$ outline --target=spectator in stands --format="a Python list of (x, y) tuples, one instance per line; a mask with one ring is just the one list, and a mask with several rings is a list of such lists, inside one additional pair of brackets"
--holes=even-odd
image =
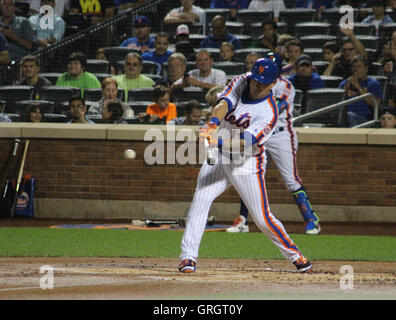
[(195, 50), (191, 42), (187, 41), (180, 41), (175, 44), (175, 52), (177, 52), (181, 53), (185, 56), (188, 61), (194, 61), (195, 57)]
[(201, 118), (206, 122), (208, 121), (213, 111), (214, 106), (217, 104), (219, 94), (224, 90), (224, 86), (215, 86), (208, 90), (208, 91), (205, 96), (206, 104), (207, 102), (207, 108), (202, 109), (202, 113)]
[(153, 37), (150, 37), (151, 27), (151, 22), (147, 17), (143, 16), (138, 16), (134, 21), (135, 37), (128, 38), (121, 43), (120, 47), (129, 47), (137, 49), (142, 53), (143, 53), (149, 50), (154, 49), (154, 43), (155, 41)]
[(105, 48), (100, 48), (96, 51), (95, 58), (96, 59), (101, 60), (108, 61), (110, 65), (110, 74), (114, 75), (116, 74), (116, 70), (114, 66), (112, 65), (111, 64), (110, 60), (106, 54), (105, 52)]
[(379, 26), (388, 24), (393, 23), (392, 19), (389, 15), (385, 13), (387, 2), (384, 0), (373, 0), (369, 3), (372, 9), (373, 14), (363, 19), (362, 23), (374, 25), (376, 30), (376, 34), (378, 37), (379, 33)]
[(39, 123), (43, 121), (44, 115), (40, 105), (38, 104), (30, 104), (27, 109), (25, 115), (24, 121), (27, 122)]
[(347, 99), (368, 93), (370, 93), (376, 98), (370, 97), (364, 99), (364, 100), (350, 104), (347, 108), (347, 114), (348, 126), (351, 127), (355, 126), (373, 119), (373, 109), (375, 105), (374, 98), (380, 106), (382, 95), (382, 89), (380, 83), (375, 79), (367, 76), (368, 70), (368, 61), (366, 57), (358, 55), (352, 59), (352, 76), (348, 77), (348, 79), (344, 80), (340, 83), (339, 88), (347, 90), (345, 99)]
[(236, 21), (237, 11), (241, 9), (248, 9), (249, 5), (249, 4), (251, 0), (212, 0), (210, 6), (211, 9), (229, 9), (229, 20), (232, 21)]
[(304, 50), (304, 48), (301, 42), (297, 39), (296, 39), (287, 43), (286, 47), (288, 59), (288, 63), (293, 67), (289, 68), (288, 72), (284, 73), (285, 76), (289, 76), (297, 72), (296, 66), (296, 62), (299, 57), (303, 54)]
[(227, 42), (223, 42), (220, 47), (219, 55), (220, 57), (220, 61), (225, 62), (230, 62), (234, 61), (235, 49), (232, 43)]
[(115, 102), (120, 103), (123, 109), (123, 118), (129, 118), (134, 116), (134, 112), (129, 106), (124, 103), (117, 97), (118, 93), (118, 84), (116, 80), (112, 78), (105, 78), (101, 85), (102, 94), (102, 98), (94, 104), (91, 105), (88, 111), (88, 115), (97, 115), (101, 114), (105, 103), (110, 102)]
[[(60, 41), (63, 37), (65, 32), (66, 24), (62, 18), (56, 15), (55, 10), (52, 16), (53, 22), (53, 28), (50, 28), (46, 25), (42, 26), (41, 20), (45, 14), (40, 13), (33, 15), (28, 18), (35, 35), (34, 40), (35, 46), (38, 50), (49, 46), (55, 43)], [(55, 0), (41, 0), (41, 6), (51, 6), (53, 9), (55, 6)]]
[(145, 0), (114, 0), (114, 3), (119, 12), (127, 9), (130, 8), (136, 8), (142, 5), (147, 1)]
[(388, 77), (388, 81), (392, 84), (396, 84), (396, 32), (395, 30), (390, 38), (390, 39), (384, 46), (381, 57), (378, 62), (382, 64), (382, 66), (381, 75), (384, 76)]
[[(56, 0), (55, 7), (54, 6), (55, 12), (55, 14), (60, 17), (63, 17), (65, 13), (69, 10), (70, 6), (70, 1), (72, 0)], [(42, 5), (40, 0), (28, 0), (25, 2), (29, 2), (30, 4), (29, 14), (33, 15), (35, 14), (39, 14), (40, 12), (40, 8)]]
[(33, 99), (39, 99), (39, 92), (38, 94), (39, 89), (45, 86), (50, 86), (52, 85), (51, 81), (46, 78), (39, 75), (40, 67), (38, 58), (32, 55), (28, 55), (23, 58), (21, 65), (22, 72), (23, 78), (15, 82), (15, 85), (24, 85), (33, 87)]
[(333, 56), (339, 52), (339, 49), (336, 42), (334, 41), (326, 41), (322, 47), (322, 56), (323, 56), (322, 60), (324, 61), (331, 62)]
[(159, 119), (160, 119), (166, 123), (176, 118), (177, 118), (177, 112), (176, 105), (170, 102), (170, 92), (168, 88), (164, 86), (160, 85), (155, 87), (153, 93), (153, 97), (154, 103), (150, 104), (147, 108), (146, 113), (140, 113), (138, 116), (140, 122), (144, 122), (148, 117), (148, 123), (151, 123)]
[(107, 123), (118, 124), (127, 124), (127, 123), (123, 118), (123, 107), (121, 103), (117, 101), (108, 101), (103, 104), (103, 107), (101, 111), (102, 117), (102, 119), (106, 121)]
[(5, 36), (8, 41), (11, 60), (15, 60), (21, 58), (29, 53), (33, 49), (34, 32), (29, 22), (25, 17), (17, 16), (15, 14), (15, 9), (14, 0), (0, 0), (1, 7), (0, 28), (0, 32)]
[(84, 97), (84, 90), (90, 88), (100, 88), (101, 84), (95, 75), (85, 70), (87, 62), (87, 60), (84, 54), (80, 52), (74, 52), (68, 57), (67, 72), (63, 73), (57, 80), (56, 83), (57, 86), (67, 86), (76, 87), (81, 89), (81, 96)]
[(183, 77), (186, 71), (186, 67), (187, 61), (185, 57), (182, 53), (176, 52), (169, 57), (168, 62), (168, 66), (167, 70), (166, 75), (159, 80), (157, 84), (161, 84), (166, 86), (170, 88), (171, 92), (175, 91), (181, 88), (177, 88), (174, 84), (175, 82)]
[(189, 100), (185, 106), (185, 109), (184, 116), (178, 117), (168, 122), (167, 124), (180, 125), (192, 125), (201, 126), (205, 124), (205, 120), (201, 119), (202, 113), (201, 107), (199, 102), (196, 100)]
[(86, 114), (87, 112), (87, 108), (85, 102), (85, 100), (80, 96), (74, 96), (70, 99), (69, 104), (69, 115), (71, 119), (66, 123), (85, 123), (94, 124), (94, 122), (88, 118)]
[(313, 67), (311, 58), (307, 55), (303, 54), (304, 55), (299, 56), (295, 64), (297, 70), (295, 74), (288, 78), (295, 88), (302, 91), (304, 96), (302, 104), (304, 107), (306, 100), (306, 93), (308, 90), (319, 89), (325, 88), (325, 83), (317, 73), (313, 72)]
[(275, 51), (275, 49), (278, 43), (277, 26), (277, 22), (271, 20), (267, 20), (262, 23), (262, 35), (252, 41), (252, 47), (259, 48), (266, 48), (272, 51)]
[(3, 113), (4, 111), (5, 102), (4, 101), (0, 101), (0, 122), (12, 122), (12, 121), (8, 116)]
[(250, 72), (253, 66), (253, 65), (256, 61), (257, 60), (262, 57), (262, 53), (256, 52), (252, 52), (248, 54), (245, 59), (245, 66), (246, 72)]
[(190, 41), (189, 37), (190, 33), (189, 27), (185, 24), (182, 24), (178, 26), (175, 33), (176, 37), (176, 43), (183, 41)]
[(392, 129), (396, 128), (396, 109), (392, 108), (383, 108), (380, 113), (380, 127), (383, 128), (387, 128)]
[(279, 17), (279, 12), (287, 9), (286, 8), (286, 7), (283, 0), (264, 0), (266, 1), (258, 0), (254, 0), (250, 2), (248, 9), (253, 10), (272, 11), (274, 15), (274, 21), (278, 23)]
[(183, 78), (178, 80), (175, 84), (180, 85), (180, 83), (182, 88), (186, 87), (193, 86), (202, 88), (207, 90), (217, 85), (224, 86), (226, 85), (227, 79), (225, 72), (221, 70), (212, 68), (213, 63), (213, 59), (210, 53), (206, 50), (200, 50), (196, 55), (196, 63), (197, 69), (194, 69), (188, 72)]
[(233, 44), (236, 50), (242, 48), (242, 44), (241, 41), (229, 32), (227, 30), (225, 17), (221, 16), (222, 15), (217, 15), (212, 19), (211, 24), (212, 31), (200, 44), (200, 48), (219, 48), (224, 41), (229, 42)]
[(142, 60), (145, 60), (155, 62), (157, 66), (157, 74), (161, 74), (161, 71), (163, 63), (168, 61), (168, 59), (173, 52), (173, 51), (168, 50), (169, 44), (169, 37), (167, 33), (163, 32), (159, 32), (155, 37), (155, 40), (154, 44), (155, 50), (153, 51), (148, 51), (142, 54), (141, 56)]
[(353, 31), (349, 29), (341, 29), (341, 32), (349, 38), (343, 41), (341, 47), (341, 51), (335, 55), (333, 57), (330, 63), (322, 75), (330, 76), (328, 75), (339, 76), (345, 79), (349, 77), (352, 73), (351, 68), (352, 59), (358, 54), (362, 56), (367, 57), (364, 45), (357, 39)]
[(85, 2), (78, 0), (71, 0), (69, 12), (71, 14), (82, 14), (87, 17), (88, 20), (91, 25), (95, 25), (100, 23), (115, 16), (116, 12), (113, 0), (100, 0)]
[(173, 9), (167, 13), (164, 19), (164, 24), (171, 23), (188, 23), (197, 24), (201, 25), (205, 27), (206, 25), (206, 14), (204, 10), (200, 7), (194, 5), (195, 0), (180, 0), (181, 6)]
[(295, 8), (300, 8), (319, 9), (326, 9), (330, 8), (334, 6), (334, 0), (297, 0), (295, 4)]
[(117, 82), (119, 88), (124, 90), (125, 102), (127, 101), (128, 97), (128, 91), (132, 89), (154, 87), (154, 81), (150, 78), (146, 76), (141, 74), (143, 66), (143, 61), (141, 57), (138, 53), (132, 52), (127, 54), (125, 58), (124, 70), (125, 74), (120, 74), (113, 77)]
[(0, 64), (8, 64), (10, 61), (10, 55), (8, 42), (4, 35), (0, 32)]
[(296, 40), (297, 39), (293, 36), (288, 34), (281, 34), (283, 35), (279, 35), (277, 45), (275, 49), (275, 53), (279, 54), (282, 58), (283, 61), (288, 61), (287, 46), (289, 42)]

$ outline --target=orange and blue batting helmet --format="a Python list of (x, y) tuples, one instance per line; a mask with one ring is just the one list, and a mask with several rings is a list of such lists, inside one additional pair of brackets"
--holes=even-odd
[(250, 79), (256, 80), (258, 82), (264, 84), (270, 84), (275, 81), (278, 77), (279, 70), (275, 62), (268, 58), (259, 58), (254, 64), (250, 72), (247, 73), (247, 77)]

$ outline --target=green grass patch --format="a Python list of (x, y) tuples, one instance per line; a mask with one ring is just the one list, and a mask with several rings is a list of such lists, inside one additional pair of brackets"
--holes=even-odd
[[(180, 252), (180, 244), (183, 232), (177, 231), (142, 231), (120, 230), (62, 229), (12, 227), (1, 227), (0, 232), (0, 257), (162, 257), (177, 258)], [(297, 234), (291, 234), (292, 238), (304, 255), (313, 260), (340, 260), (375, 261), (396, 261), (396, 237), (350, 236), (324, 235), (312, 236)], [(278, 249), (261, 233), (232, 234), (224, 232), (206, 232), (203, 238), (200, 249), (200, 258), (260, 259), (283, 259)]]

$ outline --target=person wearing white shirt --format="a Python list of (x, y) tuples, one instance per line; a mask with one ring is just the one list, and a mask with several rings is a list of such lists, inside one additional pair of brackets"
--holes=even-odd
[[(69, 9), (71, 0), (56, 0), (55, 3), (55, 14), (60, 17), (63, 17), (66, 9), (66, 11)], [(30, 10), (35, 12), (38, 13), (40, 12), (40, 4), (41, 0), (27, 0), (26, 2), (30, 3)]]
[(248, 10), (267, 11), (273, 11), (274, 15), (274, 20), (277, 22), (279, 19), (279, 12), (287, 9), (286, 8), (286, 7), (283, 0), (253, 0), (249, 5)]
[(215, 86), (225, 86), (227, 81), (226, 73), (221, 70), (212, 68), (213, 62), (213, 58), (207, 50), (200, 50), (196, 55), (196, 63), (197, 69), (194, 69), (188, 72), (187, 75), (180, 79), (175, 82), (175, 85), (179, 85), (181, 87), (191, 87), (189, 86), (199, 87), (207, 90)]
[(205, 34), (206, 20), (206, 14), (204, 10), (200, 7), (194, 5), (195, 0), (180, 0), (182, 6), (171, 10), (167, 13), (164, 19), (164, 23), (191, 23), (195, 23), (203, 26), (204, 30), (203, 34)]

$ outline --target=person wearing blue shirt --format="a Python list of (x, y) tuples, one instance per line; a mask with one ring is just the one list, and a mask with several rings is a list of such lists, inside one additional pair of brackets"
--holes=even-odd
[(156, 35), (154, 44), (155, 50), (146, 52), (141, 55), (142, 60), (146, 60), (155, 62), (157, 65), (157, 74), (161, 74), (161, 70), (163, 63), (167, 62), (169, 57), (173, 52), (174, 51), (167, 50), (169, 46), (169, 37), (167, 33), (163, 32), (160, 32)]
[(200, 44), (200, 48), (219, 48), (223, 42), (231, 42), (234, 46), (235, 50), (242, 48), (242, 44), (240, 40), (227, 31), (226, 20), (223, 16), (217, 15), (212, 19), (211, 23), (212, 33), (207, 36)]
[(229, 16), (230, 21), (232, 21), (236, 20), (237, 15), (237, 11), (241, 9), (248, 9), (251, 0), (212, 0), (210, 6), (211, 9), (229, 9), (229, 13), (230, 17)]
[(388, 24), (393, 23), (393, 21), (391, 17), (387, 14), (386, 15), (386, 10), (387, 2), (383, 0), (373, 0), (375, 1), (371, 1), (370, 5), (372, 9), (373, 14), (363, 19), (362, 23), (374, 25), (376, 30), (376, 34), (378, 37), (379, 33), (379, 26)]
[(329, 8), (333, 7), (333, 0), (297, 0), (295, 6), (295, 8), (308, 8), (312, 9)]
[(125, 40), (121, 43), (120, 47), (129, 47), (137, 49), (142, 53), (154, 49), (154, 38), (150, 37), (151, 27), (151, 22), (147, 17), (143, 16), (138, 16), (134, 21), (134, 26), (136, 33), (136, 37), (132, 37)]
[(370, 97), (363, 100), (348, 105), (347, 110), (347, 116), (348, 126), (352, 127), (371, 120), (373, 119), (373, 111), (375, 104), (374, 98), (379, 106), (382, 98), (382, 91), (381, 84), (375, 79), (367, 76), (368, 70), (368, 60), (364, 57), (357, 55), (352, 59), (352, 76), (347, 79), (342, 81), (339, 85), (339, 88), (347, 90), (345, 99), (349, 99), (361, 95), (368, 93), (370, 93), (376, 98)]

